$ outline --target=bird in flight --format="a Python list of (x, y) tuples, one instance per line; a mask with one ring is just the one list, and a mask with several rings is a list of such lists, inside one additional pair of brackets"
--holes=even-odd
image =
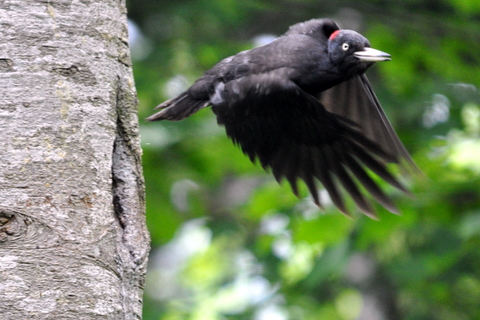
[(322, 184), (339, 210), (348, 216), (345, 200), (345, 192), (349, 194), (361, 211), (372, 218), (376, 217), (374, 210), (365, 193), (369, 193), (376, 201), (395, 214), (399, 210), (372, 178), (373, 174), (405, 193), (409, 192), (387, 168), (389, 163), (416, 168), (409, 154), (389, 122), (365, 74), (366, 70), (376, 62), (391, 60), (389, 54), (373, 49), (367, 39), (355, 31), (340, 29), (334, 21), (327, 19), (313, 19), (290, 27), (287, 32), (269, 44), (239, 53), (221, 61), (203, 75), (186, 91), (156, 107), (160, 111), (147, 118), (148, 121), (167, 120), (181, 120), (210, 105), (219, 124), (225, 126), (227, 135), (254, 162), (258, 159), (264, 169), (270, 169), (279, 183), (284, 178), (288, 181), (294, 194), (298, 196), (298, 181), (303, 180), (316, 204), (321, 207), (317, 186), (318, 181)]

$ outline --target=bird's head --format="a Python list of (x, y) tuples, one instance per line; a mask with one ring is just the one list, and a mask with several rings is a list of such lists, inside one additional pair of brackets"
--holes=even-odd
[(357, 32), (350, 30), (336, 30), (329, 36), (328, 45), (328, 51), (331, 62), (335, 64), (342, 71), (353, 75), (356, 74), (360, 74), (366, 71), (370, 66), (379, 61), (386, 61), (391, 60), (390, 54), (371, 48), (369, 41)]

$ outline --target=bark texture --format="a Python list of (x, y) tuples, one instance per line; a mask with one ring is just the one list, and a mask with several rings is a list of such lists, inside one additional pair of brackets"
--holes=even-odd
[(149, 242), (144, 213), (144, 185), (142, 176), (135, 91), (128, 46), (125, 1), (55, 0), (1, 0), (0, 5), (0, 283), (1, 319), (141, 319), (142, 296)]

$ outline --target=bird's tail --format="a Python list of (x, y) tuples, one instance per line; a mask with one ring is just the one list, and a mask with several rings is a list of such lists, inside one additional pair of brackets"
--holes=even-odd
[(176, 121), (181, 120), (195, 113), (201, 109), (209, 105), (211, 103), (207, 100), (197, 100), (192, 98), (185, 92), (176, 97), (166, 101), (159, 105), (155, 109), (157, 110), (159, 109), (162, 110), (154, 114), (146, 119), (148, 121), (154, 121), (167, 120)]

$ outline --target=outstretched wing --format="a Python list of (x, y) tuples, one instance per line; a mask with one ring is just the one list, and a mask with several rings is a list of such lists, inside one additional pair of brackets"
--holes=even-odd
[(304, 180), (316, 204), (320, 205), (316, 184), (316, 180), (320, 181), (327, 190), (336, 206), (343, 212), (347, 212), (340, 186), (349, 193), (361, 211), (370, 216), (375, 215), (371, 205), (359, 189), (359, 183), (380, 203), (390, 211), (397, 212), (396, 208), (392, 202), (382, 191), (366, 172), (366, 167), (400, 190), (408, 192), (387, 170), (384, 163), (393, 161), (391, 155), (383, 149), (381, 145), (376, 143), (363, 134), (361, 129), (345, 117), (328, 111), (316, 98), (306, 93), (278, 71), (262, 74), (252, 75), (224, 84), (218, 84), (212, 107), (220, 124), (225, 126), (227, 134), (252, 160), (258, 159), (264, 168), (270, 168), (277, 180), (288, 179), (294, 193), (298, 195), (297, 183), (298, 179)]
[(408, 152), (400, 140), (385, 114), (365, 74), (363, 74), (341, 83), (323, 92), (318, 96), (320, 101), (325, 107), (327, 111), (344, 117), (356, 124), (357, 130), (361, 132), (364, 136), (377, 144), (389, 155), (388, 162), (401, 163), (404, 159), (410, 167), (418, 170), (415, 165)]

